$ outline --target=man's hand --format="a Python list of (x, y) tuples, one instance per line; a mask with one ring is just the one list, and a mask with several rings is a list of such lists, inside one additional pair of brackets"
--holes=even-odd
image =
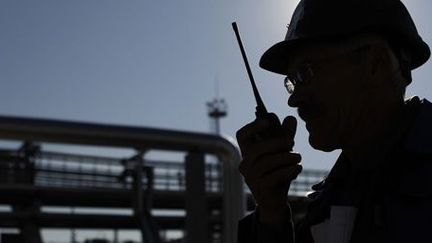
[[(276, 225), (282, 222), (284, 214), (288, 209), (287, 195), (291, 181), (295, 179), (302, 169), (300, 164), (301, 158), (300, 154), (293, 152), (294, 138), (296, 130), (297, 122), (293, 116), (289, 116), (285, 118), (281, 126), (275, 114), (270, 114), (274, 119), (258, 119), (253, 122), (246, 125), (237, 132), (237, 139), (242, 153), (243, 159), (240, 165), (239, 169), (252, 193), (256, 202), (260, 209), (259, 219), (264, 223)], [(280, 132), (275, 134), (275, 130)]]

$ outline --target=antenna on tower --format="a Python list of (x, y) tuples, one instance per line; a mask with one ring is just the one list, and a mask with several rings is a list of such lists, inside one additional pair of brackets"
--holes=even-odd
[(219, 78), (217, 74), (216, 73), (214, 81), (215, 87), (215, 97), (218, 98), (219, 98)]
[(217, 74), (214, 81), (215, 85), (215, 97), (213, 100), (206, 103), (207, 107), (208, 115), (210, 119), (211, 132), (218, 135), (220, 134), (220, 119), (227, 116), (227, 108), (228, 110), (227, 104), (223, 98), (219, 98), (219, 79)]

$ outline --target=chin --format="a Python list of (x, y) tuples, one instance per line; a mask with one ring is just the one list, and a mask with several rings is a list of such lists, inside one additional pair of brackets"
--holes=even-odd
[(331, 152), (337, 149), (339, 149), (340, 146), (336, 146), (336, 145), (334, 142), (326, 140), (318, 139), (311, 135), (309, 137), (309, 144), (315, 149), (320, 150), (326, 152)]

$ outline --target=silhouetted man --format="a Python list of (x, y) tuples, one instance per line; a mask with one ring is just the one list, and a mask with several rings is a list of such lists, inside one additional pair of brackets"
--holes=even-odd
[[(324, 151), (342, 149), (342, 153), (326, 179), (312, 188), (314, 192), (309, 195), (311, 201), (306, 215), (299, 225), (293, 225), (287, 195), (290, 183), (301, 171), (301, 156), (292, 150), (296, 128), (296, 119), (291, 116), (286, 117), (281, 125), (274, 119), (258, 119), (240, 129), (237, 136), (243, 157), (240, 170), (255, 199), (257, 206), (255, 212), (242, 220), (239, 225), (239, 242), (295, 242), (299, 243), (398, 242), (432, 242), (432, 183), (432, 104), (417, 97), (404, 101), (405, 88), (411, 81), (411, 71), (425, 63), (430, 55), (429, 47), (421, 39), (407, 10), (399, 0), (301, 0), (292, 17), (285, 40), (272, 46), (261, 58), (260, 66), (270, 71), (286, 75), (285, 86), (290, 94), (287, 105), (297, 108), (299, 116), (305, 121), (310, 143), (313, 148)], [(281, 135), (271, 132), (279, 129)]]

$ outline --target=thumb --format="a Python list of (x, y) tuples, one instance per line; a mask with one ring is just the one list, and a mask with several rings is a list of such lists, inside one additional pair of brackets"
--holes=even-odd
[(295, 135), (297, 126), (297, 121), (295, 117), (293, 116), (288, 116), (283, 120), (282, 125), (282, 127), (288, 139), (293, 140), (294, 140)]

